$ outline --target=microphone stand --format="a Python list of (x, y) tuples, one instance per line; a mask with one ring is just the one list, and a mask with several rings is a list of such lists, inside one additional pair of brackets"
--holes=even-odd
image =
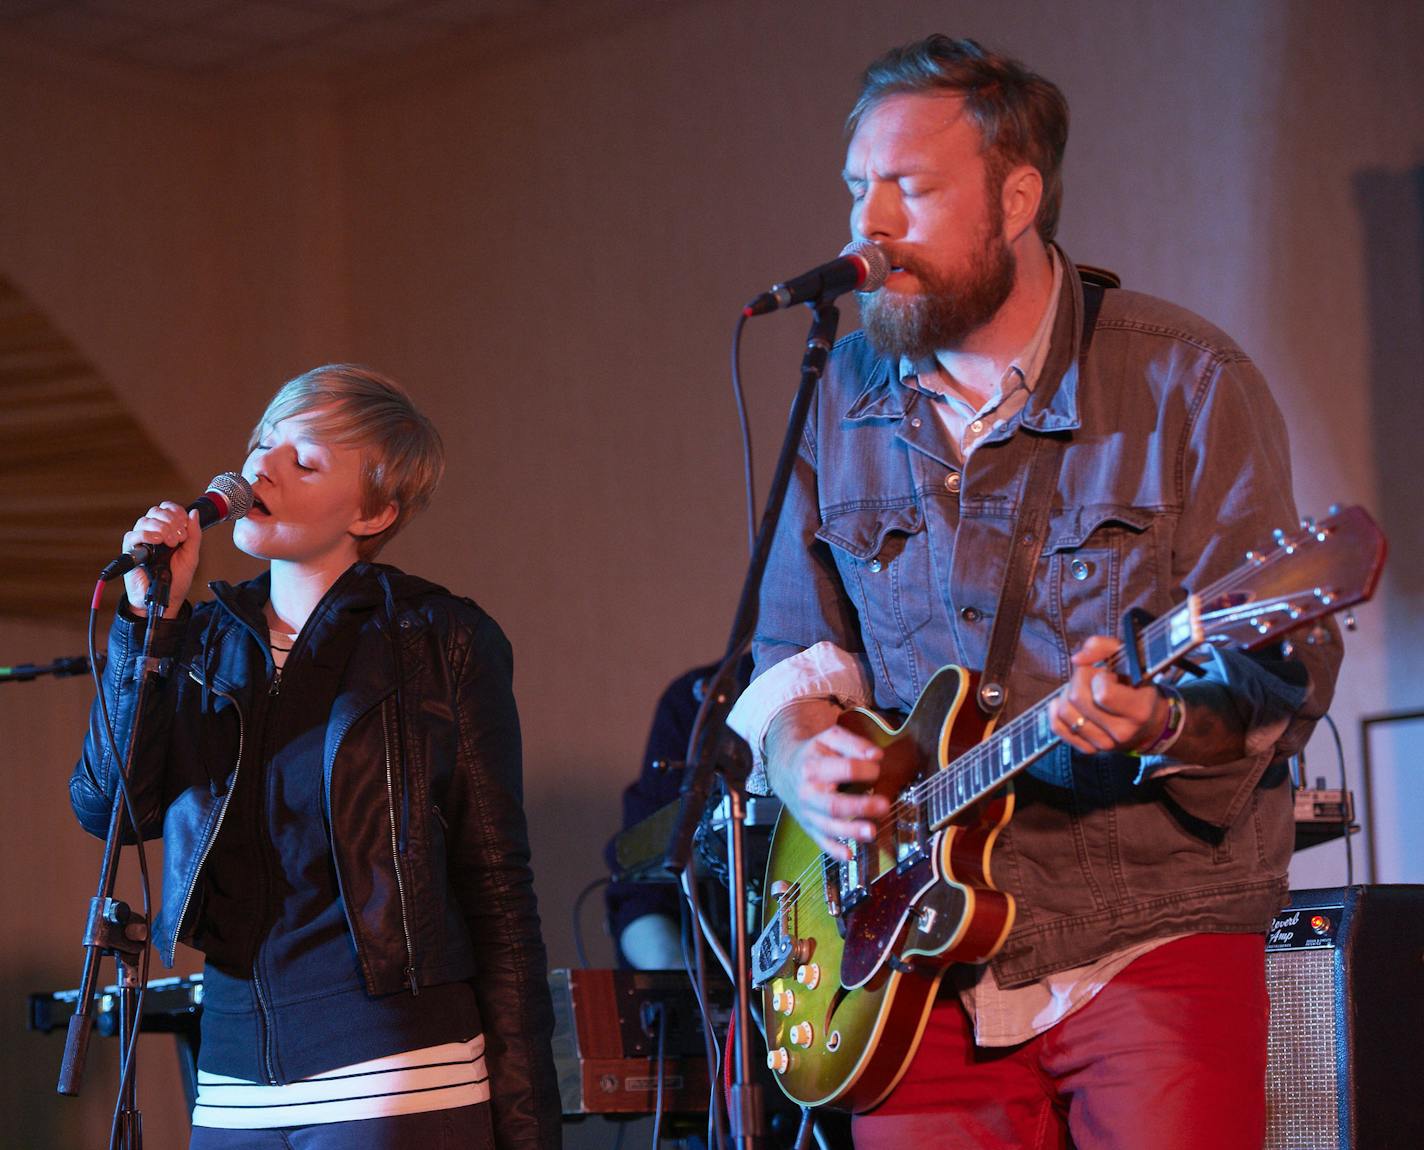
[(761, 1086), (752, 1078), (751, 986), (748, 939), (748, 897), (745, 866), (745, 783), (750, 771), (750, 756), (746, 744), (724, 722), (737, 696), (736, 664), (751, 642), (759, 614), (760, 589), (815, 390), (824, 371), (839, 323), (839, 310), (829, 301), (815, 302), (799, 382), (740, 597), (726, 653), (709, 684), (691, 735), (678, 818), (669, 842), (664, 866), (676, 875), (688, 866), (693, 833), (705, 806), (714, 775), (721, 774), (729, 796), (730, 909), (736, 965), (733, 1080), (727, 1099), (733, 1145), (748, 1150), (764, 1147), (767, 1133)]
[[(120, 994), (119, 1012), (120, 1090), (108, 1150), (142, 1150), (142, 1117), (137, 1105), (137, 1042), (133, 1040), (140, 1025), (139, 1005), (142, 992), (143, 954), (149, 942), (148, 922), (142, 914), (135, 914), (126, 902), (113, 898), (125, 820), (125, 791), (116, 788), (110, 815), (96, 896), (91, 899), (82, 940), (86, 952), (74, 1013), (69, 1022), (57, 1090), (61, 1095), (78, 1096), (94, 1022), (93, 1001), (102, 956), (113, 955)], [(130, 779), (135, 750), (139, 744), (146, 696), (150, 685), (149, 660), (157, 620), (168, 604), (171, 574), (166, 555), (157, 555), (145, 565), (149, 581), (145, 599), (147, 619), (141, 652), (133, 722), (122, 768), (124, 780)], [(119, 668), (118, 674), (130, 673), (128, 668)], [(136, 842), (142, 829), (134, 827)]]

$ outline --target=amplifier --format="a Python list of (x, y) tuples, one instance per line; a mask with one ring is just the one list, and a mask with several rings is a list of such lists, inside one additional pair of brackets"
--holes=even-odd
[(1415, 1150), (1424, 1145), (1424, 913), (1424, 886), (1372, 886), (1293, 891), (1290, 906), (1275, 918), (1267, 940), (1267, 984), (1271, 1009), (1268, 1050), (1266, 1150)]

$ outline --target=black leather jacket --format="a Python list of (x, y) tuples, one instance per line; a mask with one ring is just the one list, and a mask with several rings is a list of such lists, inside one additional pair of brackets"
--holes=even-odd
[[(553, 1022), (523, 814), (520, 736), (512, 689), (511, 647), (495, 622), (476, 605), (390, 567), (357, 563), (339, 580), (316, 610), (367, 606), (327, 724), (323, 761), (325, 810), (344, 908), (368, 993), (375, 995), (470, 979), (484, 1025), (495, 1129), (500, 1147), (554, 1147), (560, 1144), (560, 1107), (550, 1048)], [(268, 597), (266, 575), (246, 585), (211, 584), (215, 599), (158, 624), (149, 657), (140, 750), (134, 757), (129, 788), (145, 837), (164, 837), (164, 888), (154, 934), (165, 963), (171, 967), (176, 940), (203, 944), (203, 864), (221, 827), (239, 771), (255, 769), (250, 724), (273, 677), (262, 607)], [(135, 678), (146, 624), (121, 610), (112, 628), (103, 690), (124, 753), (140, 693)], [(116, 772), (95, 704), (81, 759), (70, 780), (71, 802), (86, 831), (105, 834)]]

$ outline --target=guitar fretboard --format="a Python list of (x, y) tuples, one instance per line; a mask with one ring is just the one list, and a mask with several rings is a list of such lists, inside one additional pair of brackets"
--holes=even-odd
[[(955, 815), (1049, 752), (1060, 741), (1050, 727), (1049, 708), (1060, 689), (1012, 720), (940, 771), (909, 788), (906, 799), (922, 809), (930, 831), (938, 831)], [(1143, 628), (1138, 636), (1144, 677), (1155, 676), (1198, 643), (1197, 597)], [(1121, 673), (1128, 659), (1121, 650), (1107, 660), (1108, 669)]]

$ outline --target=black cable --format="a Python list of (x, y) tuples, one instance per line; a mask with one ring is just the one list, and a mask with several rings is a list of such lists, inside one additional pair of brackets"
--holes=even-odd
[[(693, 912), (679, 882), (679, 942), (684, 972), (692, 988), (703, 1026), (704, 1056), (709, 1067), (713, 1066), (714, 1056), (720, 1059), (720, 1053), (710, 1022), (709, 1014), (695, 975), (695, 963), (691, 948), (691, 925)], [(714, 1147), (712, 1116), (716, 1100), (709, 1096), (708, 1117), (703, 1143), (708, 1147)], [(709, 1080), (713, 1077), (709, 1069)]]
[(581, 920), (582, 903), (593, 891), (611, 882), (610, 876), (601, 876), (588, 883), (578, 894), (573, 905), (573, 931), (576, 950), (581, 969), (588, 969), (590, 965), (584, 947), (582, 935)]
[(690, 860), (682, 882), (683, 893), (689, 906), (688, 934), (683, 941), (684, 966), (692, 984), (703, 1023), (704, 1045), (709, 1077), (709, 1106), (708, 1143), (715, 1150), (721, 1150), (725, 1145), (721, 1108), (721, 1052), (708, 1006), (705, 958), (694, 856)]
[[(142, 830), (128, 789), (123, 757), (119, 752), (116, 736), (104, 694), (100, 669), (103, 665), (96, 652), (96, 627), (99, 601), (104, 584), (100, 582), (91, 601), (87, 629), (87, 647), (91, 678), (95, 686), (102, 726), (112, 757), (118, 793), (122, 798), (126, 814), (134, 833), (136, 853), (140, 875), (141, 903), (144, 922), (144, 938), (140, 953), (138, 988), (135, 1003), (133, 1024), (126, 1048), (122, 1055), (124, 1074), (120, 1080), (111, 1124), (110, 1145), (117, 1141), (119, 1117), (128, 1083), (134, 1073), (137, 1038), (142, 1028), (142, 1008), (149, 975), (152, 931), (151, 885)], [(146, 627), (141, 666), (146, 668), (153, 628), (150, 624)]]
[(1346, 763), (1341, 738), (1336, 724), (1328, 712), (1323, 717), (1330, 729), (1336, 747), (1341, 787), (1341, 822), (1343, 833), (1346, 858), (1347, 876), (1346, 886), (1353, 886), (1353, 846), (1350, 828), (1353, 806), (1349, 790)]
[(731, 379), (742, 441), (748, 541), (748, 554), (754, 553), (756, 534), (756, 507), (753, 454), (749, 423), (740, 372), (740, 350), (742, 333), (747, 319), (746, 314), (739, 314), (733, 336), (731, 356)]

